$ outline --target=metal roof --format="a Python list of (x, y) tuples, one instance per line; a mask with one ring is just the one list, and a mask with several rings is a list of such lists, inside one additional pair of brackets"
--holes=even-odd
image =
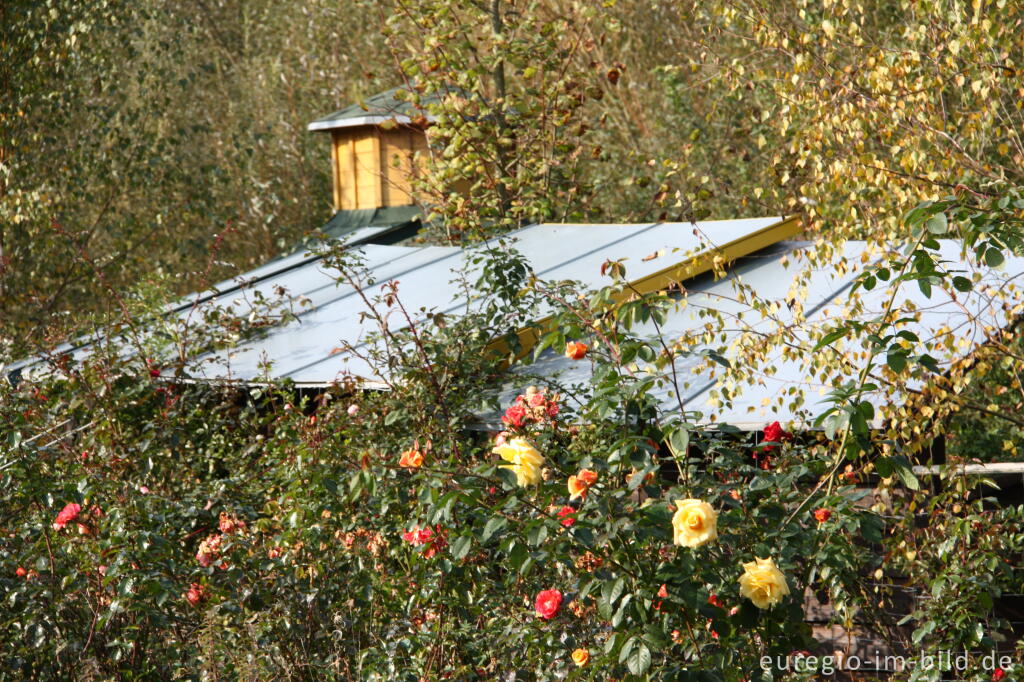
[[(478, 268), (475, 251), (441, 247), (404, 247), (369, 245), (359, 247), (367, 281), (373, 281), (360, 292), (335, 281), (336, 274), (323, 271), (318, 260), (261, 280), (257, 288), (265, 296), (282, 286), (295, 298), (305, 297), (311, 304), (296, 313), (296, 319), (226, 352), (201, 357), (192, 368), (198, 379), (253, 381), (288, 378), (300, 385), (323, 386), (353, 375), (374, 386), (382, 379), (355, 353), (338, 351), (348, 345), (358, 350), (365, 348), (367, 335), (377, 327), (365, 320), (366, 301), (381, 295), (387, 283), (396, 280), (404, 306), (422, 318), (428, 311), (450, 314), (472, 309), (475, 303), (453, 279), (460, 273), (475, 282)], [(721, 247), (752, 251), (774, 230), (784, 234), (796, 229), (794, 223), (776, 217), (699, 223), (658, 223), (638, 225), (594, 225), (548, 224), (529, 226), (503, 238), (502, 242), (524, 254), (538, 278), (579, 281), (586, 287), (597, 287), (601, 281), (601, 265), (610, 258), (624, 259), (631, 281), (651, 283), (666, 281), (682, 267), (691, 275), (711, 268), (709, 256)], [(405, 326), (404, 320), (392, 317), (387, 323), (395, 327)]]
[[(423, 117), (428, 121), (434, 120), (420, 108), (403, 99), (396, 97), (399, 91), (408, 92), (408, 88), (398, 87), (373, 95), (360, 102), (351, 105), (308, 124), (307, 129), (311, 131), (328, 130), (365, 125), (377, 125), (389, 121), (402, 124), (411, 124), (414, 118)], [(424, 99), (423, 104), (437, 99), (432, 96)]]
[[(600, 273), (603, 262), (622, 259), (632, 286), (643, 291), (661, 290), (674, 281), (685, 280), (685, 288), (661, 329), (666, 339), (692, 338), (695, 351), (711, 348), (735, 360), (744, 344), (759, 343), (758, 336), (783, 326), (805, 341), (838, 318), (850, 316), (848, 296), (857, 272), (886, 255), (863, 242), (850, 242), (829, 261), (810, 270), (806, 282), (798, 283), (808, 255), (821, 253), (812, 244), (780, 241), (793, 236), (799, 224), (775, 217), (740, 220), (628, 225), (545, 224), (529, 226), (483, 246), (517, 249), (527, 260), (537, 278), (552, 281), (576, 280), (584, 288), (596, 288), (608, 282)], [(455, 279), (477, 280), (476, 250), (434, 246), (399, 246), (364, 243), (375, 228), (362, 228), (344, 239), (362, 261), (362, 292), (342, 283), (317, 255), (297, 252), (179, 301), (165, 312), (183, 318), (211, 307), (232, 308), (237, 315), (257, 309), (258, 299), (281, 302), (293, 309), (295, 317), (227, 350), (197, 357), (188, 369), (193, 381), (257, 383), (288, 378), (299, 386), (323, 387), (351, 376), (361, 379), (366, 387), (381, 386), (383, 378), (361, 358), (377, 325), (365, 320), (366, 302), (380, 295), (387, 283), (395, 281), (403, 304), (417, 320), (432, 312), (456, 315), (479, 304)], [(751, 381), (737, 382), (730, 372), (704, 362), (696, 353), (675, 358), (678, 387), (662, 380), (653, 393), (666, 411), (678, 410), (679, 399), (705, 423), (725, 423), (756, 430), (773, 421), (805, 425), (824, 408), (824, 394), (862, 369), (865, 350), (852, 339), (833, 344), (847, 358), (846, 372), (827, 373), (818, 364), (821, 353), (787, 354), (766, 344), (762, 358), (749, 367)], [(942, 254), (952, 268), (978, 273), (979, 282), (971, 292), (951, 294), (936, 288), (929, 299), (912, 283), (898, 290), (898, 303), (917, 318), (904, 326), (935, 347), (931, 352), (944, 365), (966, 355), (1007, 324), (1006, 296), (1020, 298), (1024, 258), (1010, 258), (998, 269), (973, 267), (963, 259), (955, 242), (942, 242)], [(572, 361), (548, 349), (533, 364), (516, 366), (525, 384), (538, 375), (551, 384), (586, 391), (592, 371), (589, 361)], [(881, 311), (888, 298), (885, 284), (872, 291), (860, 293), (866, 318)], [(767, 319), (736, 292), (741, 284), (772, 305), (774, 319)], [(708, 273), (716, 256), (731, 261), (726, 279), (716, 280)], [(787, 303), (801, 286), (806, 295), (799, 320)], [(900, 401), (900, 397), (879, 392), (866, 397), (879, 406)], [(503, 405), (524, 387), (511, 380), (504, 396)], [(725, 317), (724, 323), (715, 322), (708, 337), (709, 309)], [(405, 326), (405, 321), (394, 314), (386, 320), (393, 329)], [(650, 325), (634, 330), (639, 336), (655, 336), (656, 330)], [(87, 343), (64, 349), (80, 356), (88, 351)], [(19, 363), (4, 370), (24, 369), (32, 363)], [(524, 330), (519, 335), (529, 345), (531, 335)], [(554, 310), (539, 310), (541, 319)], [(482, 422), (495, 424), (495, 414)]]

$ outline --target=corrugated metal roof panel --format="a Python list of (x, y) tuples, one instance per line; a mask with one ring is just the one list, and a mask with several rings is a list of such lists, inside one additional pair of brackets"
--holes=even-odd
[[(666, 266), (723, 244), (736, 242), (780, 223), (776, 217), (695, 224), (663, 223), (644, 225), (596, 225), (544, 224), (527, 227), (501, 240), (525, 255), (538, 278), (553, 280), (575, 280), (587, 287), (597, 286), (601, 279), (601, 265), (610, 258), (627, 260), (630, 279), (642, 279), (666, 270)], [(240, 351), (256, 357), (278, 358), (273, 373), (304, 384), (330, 383), (344, 372), (358, 373), (355, 367), (366, 368), (349, 354), (336, 352), (345, 343), (363, 349), (368, 328), (357, 322), (361, 300), (352, 299), (353, 308), (326, 309), (312, 319), (303, 318), (303, 327), (286, 327), (272, 335), (303, 334), (304, 340), (289, 340), (280, 347), (261, 340), (248, 344)], [(479, 275), (470, 253), (453, 255), (396, 276), (371, 269), (373, 278), (378, 284), (365, 292), (370, 299), (380, 294), (383, 284), (391, 279), (399, 279), (399, 295), (408, 311), (429, 310), (449, 314), (472, 309), (473, 301), (465, 299), (464, 289), (450, 284), (456, 272), (473, 281)], [(244, 379), (255, 377), (256, 366), (249, 364), (234, 367), (233, 376)], [(405, 326), (404, 320), (389, 321), (397, 326)], [(654, 253), (662, 253), (658, 258), (648, 258)], [(287, 356), (280, 353), (283, 348), (289, 349)]]
[[(769, 332), (779, 324), (791, 325), (803, 341), (850, 313), (846, 310), (850, 284), (864, 266), (861, 257), (867, 247), (863, 242), (852, 242), (830, 263), (813, 271), (807, 286), (806, 320), (797, 323), (784, 302), (802, 264), (785, 264), (782, 256), (808, 246), (795, 244), (747, 259), (731, 269), (727, 280), (690, 284), (682, 305), (670, 314), (662, 327), (666, 339), (678, 338), (701, 329), (705, 322), (700, 317), (701, 309), (713, 309), (737, 321), (736, 325), (715, 326), (718, 347), (735, 361), (735, 346), (743, 333)], [(778, 347), (751, 369), (757, 381), (732, 385), (725, 377), (726, 372), (694, 356), (679, 357), (674, 365), (685, 410), (701, 412), (703, 423), (727, 423), (749, 429), (760, 429), (772, 421), (806, 424), (828, 407), (824, 397), (839, 383), (855, 378), (863, 367), (866, 348), (857, 341), (844, 342), (849, 357), (848, 371), (822, 381), (813, 367), (814, 353), (804, 353), (797, 359), (786, 358)], [(941, 366), (967, 354), (987, 339), (991, 331), (1003, 328), (1007, 322), (1003, 300), (996, 294), (1024, 278), (1024, 258), (1009, 258), (1000, 270), (973, 268), (962, 261), (956, 243), (942, 242), (942, 257), (960, 268), (981, 274), (981, 283), (969, 294), (958, 293), (955, 298), (938, 288), (927, 299), (913, 281), (902, 286), (896, 297), (899, 306), (918, 313), (920, 319), (900, 327), (913, 331), (926, 343), (949, 338), (939, 330), (951, 329), (956, 348), (951, 352), (932, 351)], [(546, 376), (566, 386), (585, 386), (590, 380), (590, 362), (574, 361), (548, 350), (532, 365), (521, 367), (523, 374)], [(778, 302), (777, 320), (770, 321), (736, 298), (736, 283), (740, 280), (765, 300)], [(858, 293), (866, 309), (857, 317), (866, 320), (881, 314), (889, 297), (885, 285)], [(653, 392), (665, 411), (679, 411), (675, 388), (667, 382)], [(903, 398), (879, 391), (864, 397), (878, 407)], [(509, 385), (501, 399), (507, 405), (523, 387)], [(648, 324), (633, 331), (640, 337), (653, 338), (657, 330)], [(497, 415), (488, 415), (484, 420), (497, 427)], [(914, 391), (921, 385), (912, 381), (906, 388)], [(729, 387), (728, 400), (721, 395), (722, 387)], [(843, 268), (837, 267), (839, 258), (846, 260)]]

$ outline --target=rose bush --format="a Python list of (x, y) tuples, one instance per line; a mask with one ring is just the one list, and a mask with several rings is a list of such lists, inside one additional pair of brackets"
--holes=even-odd
[[(674, 298), (649, 293), (612, 308), (602, 305), (623, 290), (620, 277), (584, 305), (572, 284), (524, 286), (512, 254), (495, 254), (479, 290), (494, 292), (494, 306), (461, 319), (426, 318), (407, 331), (386, 330), (367, 354), (394, 390), (361, 392), (341, 383), (311, 400), (287, 385), (245, 388), (167, 381), (150, 375), (148, 364), (114, 352), (79, 363), (56, 361), (51, 376), (4, 391), (0, 409), (5, 426), (0, 547), (1, 631), (7, 678), (446, 679), (559, 679), (764, 680), (794, 674), (762, 667), (763, 658), (784, 659), (796, 651), (822, 652), (804, 610), (810, 596), (831, 606), (834, 622), (891, 631), (894, 644), (982, 647), (1003, 630), (984, 594), (1013, 588), (1019, 575), (1004, 556), (1024, 550), (1024, 511), (987, 509), (964, 482), (931, 492), (900, 476), (873, 452), (849, 448), (819, 432), (750, 434), (726, 425), (699, 428), (688, 410), (665, 409), (650, 396), (653, 385), (672, 380), (657, 342), (634, 334), (637, 323), (663, 317)], [(587, 339), (595, 376), (589, 384), (526, 388), (502, 405), (493, 398), (509, 385), (539, 384), (542, 378), (506, 371), (487, 345), (541, 300), (561, 305), (539, 347), (561, 349), (566, 338)], [(895, 591), (926, 587), (933, 598), (914, 603), (903, 631), (890, 618)], [(886, 497), (873, 498), (861, 482), (874, 479)], [(401, 306), (401, 287), (379, 307)], [(637, 359), (650, 363), (650, 374), (634, 370)]]

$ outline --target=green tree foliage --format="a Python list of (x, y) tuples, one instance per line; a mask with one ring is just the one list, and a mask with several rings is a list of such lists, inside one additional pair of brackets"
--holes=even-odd
[(446, 240), (475, 239), (501, 233), (531, 221), (579, 219), (591, 212), (585, 208), (590, 196), (584, 167), (595, 147), (587, 142), (594, 123), (586, 118), (587, 103), (603, 99), (606, 85), (618, 81), (617, 69), (595, 61), (597, 45), (609, 36), (607, 12), (589, 3), (567, 2), (540, 4), (494, 0), (490, 2), (395, 2), (396, 10), (387, 23), (388, 42), (398, 59), (407, 82), (406, 96), (435, 121), (429, 130), (432, 151), (418, 189), (421, 197), (442, 221)]
[[(336, 104), (389, 85), (389, 58), (366, 6), (359, 2), (308, 4), (298, 9), (273, 2), (86, 3), (51, 0), (45, 3), (11, 2), (0, 9), (3, 36), (1, 64), (4, 94), (0, 119), (0, 337), (21, 353), (29, 342), (60, 339), (76, 328), (79, 312), (109, 309), (114, 291), (131, 288), (143, 278), (156, 277), (168, 294), (180, 294), (267, 260), (330, 217), (328, 152), (324, 138), (306, 132), (305, 124)], [(363, 30), (351, 31), (351, 16), (365, 16)]]

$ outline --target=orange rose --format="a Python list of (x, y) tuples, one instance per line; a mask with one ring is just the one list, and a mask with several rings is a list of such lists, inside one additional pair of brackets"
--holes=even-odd
[(417, 449), (410, 449), (401, 454), (399, 465), (400, 467), (413, 469), (421, 467), (423, 465), (424, 459), (422, 452)]
[(594, 471), (587, 469), (582, 469), (578, 474), (570, 476), (568, 480), (568, 489), (571, 497), (574, 498), (582, 496), (584, 497), (591, 486), (595, 484), (598, 478), (598, 474)]
[(573, 662), (580, 667), (586, 665), (589, 660), (589, 651), (585, 649), (580, 648), (573, 651), (571, 655)]
[(573, 342), (571, 341), (566, 344), (565, 351), (565, 356), (574, 360), (579, 360), (585, 357), (589, 348), (586, 344), (579, 342)]

